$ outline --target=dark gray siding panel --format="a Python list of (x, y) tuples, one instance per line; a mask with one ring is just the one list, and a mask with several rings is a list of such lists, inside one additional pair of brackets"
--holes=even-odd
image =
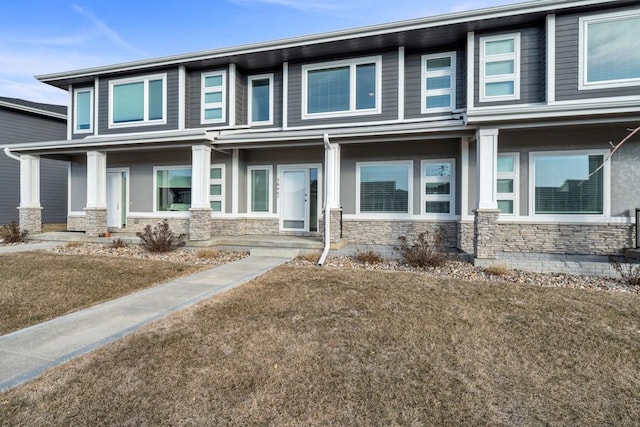
[[(556, 100), (560, 101), (622, 96), (631, 96), (640, 94), (640, 86), (636, 87), (628, 87), (605, 89), (578, 90), (579, 84), (579, 15), (556, 16)], [(612, 11), (629, 10), (627, 9), (616, 9)]]
[[(546, 67), (546, 33), (543, 26), (539, 27), (509, 30), (506, 30), (500, 33), (486, 33), (476, 35), (476, 39), (474, 57), (474, 78), (475, 82), (474, 99), (475, 106), (491, 106), (521, 104), (536, 103), (544, 102), (546, 89), (545, 79)], [(521, 35), (520, 78), (520, 99), (516, 101), (485, 102), (479, 103), (480, 79), (480, 63), (479, 59), (480, 47), (480, 38), (491, 35), (514, 33), (518, 31)]]
[[(57, 119), (47, 118), (37, 115), (0, 108), (0, 145), (19, 144), (19, 143), (66, 139), (66, 121)], [(53, 160), (42, 159), (40, 164), (41, 186), (41, 204), (44, 208), (42, 213), (44, 222), (65, 222), (67, 209), (67, 163)], [(19, 162), (0, 153), (0, 224), (18, 220), (18, 208), (20, 201), (20, 167)]]
[(188, 98), (188, 102), (186, 106), (188, 120), (187, 125), (188, 128), (210, 127), (227, 126), (228, 124), (228, 108), (225, 122), (210, 124), (201, 124), (201, 77), (203, 73), (218, 71), (226, 71), (227, 84), (226, 99), (227, 107), (229, 104), (229, 74), (228, 69), (212, 69), (210, 70), (206, 70), (192, 71), (187, 73)]
[[(456, 51), (456, 108), (465, 108), (466, 79), (465, 67), (466, 57), (464, 48), (451, 48), (447, 49), (441, 49), (432, 52), (408, 53), (405, 58), (405, 118), (409, 119), (414, 118), (429, 117), (431, 114), (421, 114), (421, 105), (422, 101), (421, 97), (422, 85), (425, 83), (421, 81), (421, 59), (422, 55)], [(435, 116), (442, 116), (444, 113), (436, 113)]]
[[(382, 52), (382, 113), (369, 115), (355, 116), (348, 116), (325, 119), (316, 119), (302, 120), (302, 63), (290, 64), (289, 71), (289, 104), (288, 108), (289, 120), (288, 124), (290, 127), (303, 126), (310, 126), (366, 122), (397, 119), (398, 109), (398, 51)], [(332, 58), (333, 61), (341, 58)], [(370, 55), (361, 55), (364, 57)]]
[(173, 130), (178, 129), (178, 108), (179, 104), (178, 99), (179, 95), (178, 70), (177, 69), (158, 70), (148, 74), (155, 74), (166, 72), (167, 76), (166, 86), (167, 88), (166, 101), (167, 105), (166, 124), (158, 125), (149, 125), (125, 127), (114, 129), (109, 129), (108, 117), (109, 109), (109, 81), (122, 78), (135, 77), (143, 77), (147, 74), (139, 74), (128, 76), (120, 76), (109, 79), (105, 78), (100, 80), (99, 85), (99, 97), (98, 101), (99, 107), (98, 120), (99, 134), (103, 135), (110, 134), (157, 131), (164, 130)]
[(74, 156), (71, 161), (70, 172), (70, 210), (74, 212), (82, 212), (86, 205), (87, 187), (87, 159), (86, 155), (80, 155), (78, 156)]
[(247, 74), (238, 70), (236, 74), (236, 125), (246, 125), (248, 121), (247, 116), (248, 101), (247, 100)]

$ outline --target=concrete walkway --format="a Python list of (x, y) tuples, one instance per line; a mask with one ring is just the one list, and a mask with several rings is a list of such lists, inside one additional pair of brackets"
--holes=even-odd
[[(5, 335), (0, 337), (0, 392), (14, 387), (38, 376), (46, 370), (122, 337), (153, 321), (190, 306), (200, 301), (249, 281), (277, 266), (288, 261), (292, 257), (270, 256), (253, 256), (171, 281), (151, 288), (37, 325)], [(23, 250), (27, 250), (26, 245), (18, 245)]]

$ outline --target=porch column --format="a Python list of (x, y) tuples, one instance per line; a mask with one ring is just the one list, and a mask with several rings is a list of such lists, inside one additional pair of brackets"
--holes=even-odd
[(190, 240), (208, 240), (211, 238), (212, 226), (210, 198), (209, 190), (210, 186), (211, 152), (211, 147), (208, 145), (196, 145), (192, 147), (192, 169), (191, 192), (191, 202), (189, 228), (189, 236)]
[(337, 143), (329, 143), (325, 151), (325, 190), (327, 193), (327, 204), (330, 210), (330, 241), (335, 242), (340, 240), (341, 228), (341, 219), (342, 209), (340, 205), (340, 145)]
[(85, 234), (89, 237), (97, 237), (101, 234), (107, 232), (107, 216), (106, 193), (106, 152), (90, 151), (87, 154), (87, 204), (85, 208), (86, 215), (85, 220)]
[(497, 222), (499, 213), (497, 206), (496, 186), (497, 168), (497, 159), (498, 129), (480, 129), (476, 134), (477, 148), (477, 188), (478, 202), (477, 207), (474, 211), (474, 257), (479, 258), (496, 258), (499, 247)]
[(42, 219), (41, 221), (42, 209), (40, 202), (40, 157), (31, 155), (20, 155), (20, 194), (19, 219), (19, 226), (21, 230), (33, 234), (41, 233), (42, 228)]

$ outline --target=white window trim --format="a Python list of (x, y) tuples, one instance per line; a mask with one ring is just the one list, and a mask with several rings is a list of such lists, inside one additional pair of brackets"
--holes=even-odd
[[(187, 169), (191, 170), (193, 180), (193, 174), (192, 165), (173, 165), (169, 166), (153, 166), (153, 185), (152, 189), (153, 193), (153, 213), (159, 213), (173, 215), (174, 211), (159, 211), (157, 205), (157, 171), (162, 170), (178, 170)], [(175, 216), (182, 216), (185, 214), (181, 211), (175, 211), (179, 213)]]
[[(88, 87), (86, 88), (74, 89), (73, 94), (73, 102), (74, 106), (73, 111), (73, 133), (78, 134), (93, 133), (94, 111), (94, 87)], [(78, 129), (78, 93), (89, 92), (90, 96), (89, 106), (90, 110), (89, 121), (89, 129)]]
[[(314, 64), (302, 65), (302, 96), (301, 115), (302, 119), (314, 119), (377, 114), (381, 114), (382, 96), (382, 56), (373, 56), (354, 59), (326, 62)], [(349, 110), (334, 112), (312, 113), (307, 113), (308, 97), (308, 75), (309, 71), (323, 70), (342, 67), (350, 66), (350, 105)], [(375, 64), (376, 78), (375, 108), (356, 110), (356, 66), (365, 64)]]
[[(253, 216), (272, 216), (273, 212), (273, 165), (253, 165), (247, 167), (247, 212)], [(251, 185), (251, 172), (254, 170), (268, 170), (269, 174), (269, 178), (268, 187), (269, 191), (268, 200), (268, 212), (257, 212), (252, 210), (251, 205), (252, 186)]]
[[(254, 75), (248, 77), (247, 89), (248, 101), (247, 121), (249, 125), (273, 125), (274, 99), (274, 73), (267, 73), (269, 74)], [(253, 104), (252, 89), (252, 85), (255, 80), (263, 80), (268, 78), (269, 84), (269, 116), (268, 120), (258, 121), (254, 121), (252, 118), (252, 110)]]
[[(429, 218), (439, 218), (450, 219), (456, 216), (456, 207), (455, 203), (456, 197), (456, 171), (454, 158), (447, 158), (445, 159), (434, 159), (422, 160), (420, 172), (421, 180), (421, 214)], [(450, 176), (425, 176), (425, 167), (430, 164), (441, 164), (444, 163), (449, 163), (451, 170)], [(450, 183), (450, 195), (430, 195), (426, 194), (426, 184), (435, 182), (440, 183)], [(445, 201), (449, 202), (450, 212), (446, 214), (440, 213), (428, 213), (426, 210), (426, 201)]]
[[(200, 110), (201, 124), (207, 124), (222, 123), (226, 122), (226, 116), (227, 110), (226, 106), (227, 100), (227, 74), (226, 70), (220, 70), (218, 71), (202, 73), (201, 76), (201, 108)], [(222, 76), (222, 84), (221, 89), (218, 87), (209, 88), (205, 87), (205, 81), (207, 77), (211, 77), (214, 76)], [(218, 91), (222, 91), (222, 101), (213, 103), (205, 103), (205, 94)], [(210, 109), (211, 108), (221, 108), (221, 119), (205, 119), (205, 110)]]
[(579, 75), (579, 90), (601, 89), (627, 87), (632, 86), (640, 86), (640, 77), (636, 78), (603, 81), (597, 82), (589, 82), (587, 72), (587, 63), (588, 57), (587, 53), (588, 41), (588, 25), (594, 23), (600, 23), (610, 21), (615, 21), (624, 18), (640, 18), (640, 12), (634, 12), (625, 11), (594, 15), (579, 18), (579, 65), (578, 69)]
[[(217, 168), (221, 169), (221, 178), (217, 179), (209, 179), (209, 196), (210, 202), (217, 201), (221, 202), (221, 211), (213, 211), (212, 214), (216, 215), (225, 214), (225, 182), (226, 164), (211, 164), (210, 170)], [(221, 195), (210, 195), (210, 185), (221, 185)]]
[[(520, 99), (521, 38), (521, 33), (510, 33), (490, 36), (480, 37), (480, 89), (479, 102), (491, 102), (515, 100)], [(514, 53), (486, 56), (485, 51), (487, 42), (506, 40), (514, 39)], [(487, 83), (502, 82), (509, 82), (514, 81), (514, 95), (491, 96), (487, 96), (485, 92)], [(486, 76), (486, 64), (496, 62), (514, 60), (514, 73), (494, 76)]]
[[(519, 164), (520, 154), (516, 152), (514, 153), (500, 153), (498, 153), (498, 157), (512, 157), (514, 164), (514, 168), (513, 172), (496, 172), (497, 180), (502, 179), (509, 179), (513, 180), (513, 186), (514, 190), (513, 193), (498, 193), (496, 189), (496, 200), (508, 200), (513, 201), (513, 213), (500, 213), (499, 218), (514, 217), (519, 216), (519, 172), (520, 174)], [(497, 188), (497, 181), (496, 186)]]
[[(577, 222), (583, 221), (587, 218), (596, 218), (600, 220), (610, 217), (611, 207), (611, 176), (610, 161), (605, 161), (611, 150), (562, 150), (560, 151), (550, 151), (530, 152), (529, 157), (529, 216), (533, 217), (565, 222), (573, 220)], [(559, 156), (566, 155), (602, 155), (604, 163), (603, 170), (603, 214), (569, 214), (565, 215), (557, 214), (535, 214), (535, 160), (536, 156), (544, 156), (546, 155), (555, 155)]]
[[(456, 107), (456, 52), (443, 52), (445, 53), (422, 55), (421, 59), (422, 63), (421, 68), (421, 85), (422, 89), (421, 106), (421, 114), (440, 112), (446, 112), (453, 111)], [(442, 89), (428, 90), (426, 84), (427, 78), (434, 77), (443, 77), (450, 76), (451, 80), (451, 89)], [(451, 71), (442, 70), (428, 72), (427, 68), (427, 60), (437, 58), (444, 58), (446, 57), (450, 58), (451, 62)], [(449, 107), (432, 108), (427, 108), (426, 103), (427, 96), (447, 95), (448, 93), (451, 97), (451, 104)]]
[[(138, 77), (118, 79), (109, 81), (109, 128), (121, 128), (141, 126), (167, 124), (167, 73), (159, 74), (149, 75)], [(124, 123), (113, 123), (113, 111), (114, 107), (113, 96), (113, 92), (114, 86), (132, 83), (140, 83), (141, 81), (144, 85), (143, 99), (144, 103), (143, 112), (143, 120), (134, 122)], [(149, 120), (149, 93), (148, 88), (150, 80), (162, 80), (163, 94), (162, 119)]]
[[(356, 162), (356, 178), (355, 182), (356, 188), (355, 196), (356, 208), (356, 215), (369, 218), (374, 217), (385, 219), (398, 218), (408, 218), (413, 216), (413, 189), (414, 164), (413, 160), (400, 160), (396, 161), (382, 161)], [(407, 165), (408, 191), (408, 207), (406, 213), (362, 212), (360, 210), (360, 184), (361, 166), (381, 166), (383, 165)]]

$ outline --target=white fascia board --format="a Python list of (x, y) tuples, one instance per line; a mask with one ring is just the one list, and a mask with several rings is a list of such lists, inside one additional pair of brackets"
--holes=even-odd
[(124, 72), (149, 68), (173, 65), (194, 61), (221, 58), (233, 55), (240, 55), (332, 42), (399, 32), (486, 20), (533, 13), (556, 11), (577, 7), (613, 3), (617, 0), (536, 0), (527, 2), (448, 14), (350, 29), (244, 45), (144, 60), (58, 73), (45, 74), (34, 76), (40, 81), (51, 84), (58, 80), (91, 76), (102, 73)]
[(58, 113), (41, 109), (13, 103), (4, 101), (0, 101), (0, 107), (4, 107), (10, 109), (22, 111), (43, 116), (46, 116), (58, 119), (66, 120), (68, 115), (64, 114)]

